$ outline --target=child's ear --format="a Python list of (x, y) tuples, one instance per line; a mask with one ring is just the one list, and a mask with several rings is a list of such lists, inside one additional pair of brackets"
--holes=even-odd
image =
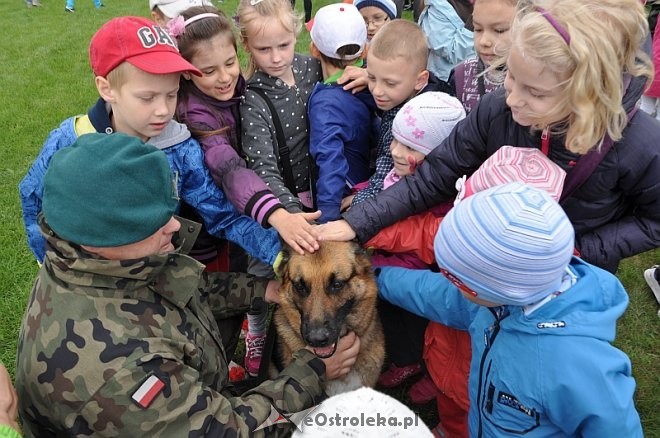
[(320, 52), (319, 50), (313, 42), (310, 42), (310, 54), (313, 58), (318, 59), (320, 59)]
[(114, 91), (107, 78), (100, 76), (96, 76), (95, 80), (95, 84), (99, 94), (104, 101), (112, 103), (115, 100), (114, 95)]
[(421, 91), (428, 84), (429, 78), (429, 72), (428, 70), (424, 70), (418, 74), (415, 85), (415, 90), (417, 91)]
[(186, 72), (182, 72), (182, 76), (185, 80), (190, 81), (192, 78), (190, 74), (191, 73)]

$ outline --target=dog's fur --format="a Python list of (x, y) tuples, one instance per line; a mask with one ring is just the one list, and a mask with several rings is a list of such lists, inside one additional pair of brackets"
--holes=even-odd
[(294, 352), (306, 347), (311, 347), (319, 357), (329, 357), (334, 354), (339, 337), (352, 330), (360, 339), (360, 351), (355, 364), (347, 376), (328, 382), (325, 390), (328, 396), (365, 386), (375, 387), (384, 359), (384, 335), (377, 311), (377, 287), (368, 255), (354, 242), (322, 242), (320, 249), (312, 254), (301, 255), (286, 248), (283, 262), (278, 271), (281, 275), (280, 302), (274, 314), (274, 321), (277, 329), (282, 365), (287, 366)]

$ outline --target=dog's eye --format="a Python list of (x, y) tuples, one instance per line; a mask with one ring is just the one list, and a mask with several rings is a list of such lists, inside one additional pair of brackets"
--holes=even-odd
[(307, 296), (309, 294), (308, 291), (307, 286), (304, 281), (298, 280), (299, 281), (294, 281), (292, 284), (294, 289), (296, 293), (303, 296)]
[(346, 283), (346, 282), (339, 280), (335, 280), (330, 283), (329, 288), (329, 293), (338, 293), (342, 290)]

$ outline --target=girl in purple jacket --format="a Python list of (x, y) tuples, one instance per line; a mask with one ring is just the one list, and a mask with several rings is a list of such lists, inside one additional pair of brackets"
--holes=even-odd
[[(237, 210), (252, 217), (265, 227), (273, 226), (284, 240), (295, 250), (300, 252), (318, 249), (316, 238), (309, 223), (319, 217), (319, 212), (290, 214), (257, 174), (246, 167), (244, 159), (239, 155), (238, 106), (245, 90), (245, 80), (241, 74), (237, 51), (237, 46), (230, 22), (222, 12), (213, 7), (191, 7), (167, 24), (170, 32), (176, 38), (181, 55), (203, 72), (201, 77), (186, 75), (181, 80), (177, 110), (178, 120), (186, 124), (204, 150), (205, 162), (216, 184), (221, 187)], [(266, 307), (248, 312), (248, 330), (246, 336), (246, 350), (245, 365), (249, 374), (254, 375), (258, 373), (265, 336)]]
[(182, 78), (178, 97), (177, 116), (180, 121), (185, 123), (204, 149), (206, 163), (217, 185), (221, 187), (237, 210), (252, 217), (265, 227), (273, 225), (284, 241), (297, 251), (313, 251), (319, 247), (309, 222), (318, 218), (318, 213), (302, 214), (289, 214), (259, 176), (245, 166), (245, 160), (239, 155), (238, 116), (238, 106), (245, 89), (245, 82), (240, 70), (236, 41), (230, 22), (222, 12), (213, 7), (191, 7), (169, 23), (168, 28), (176, 38), (181, 55), (194, 65), (201, 67), (203, 75), (199, 77), (188, 75)]

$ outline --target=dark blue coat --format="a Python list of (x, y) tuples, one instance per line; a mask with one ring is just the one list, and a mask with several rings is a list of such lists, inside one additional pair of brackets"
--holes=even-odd
[[(574, 226), (576, 234), (576, 245), (585, 260), (610, 271), (615, 272), (621, 259), (652, 249), (660, 247), (660, 124), (642, 111), (638, 110), (623, 133), (623, 138), (614, 145), (591, 175), (562, 205)], [(381, 229), (403, 218), (426, 210), (450, 199), (456, 194), (455, 183), (458, 177), (471, 174), (502, 145), (540, 148), (540, 134), (515, 123), (505, 100), (504, 89), (499, 89), (483, 97), (478, 107), (456, 126), (448, 138), (425, 158), (426, 164), (373, 199), (354, 206), (343, 216), (356, 232), (360, 241), (365, 242)], [(579, 157), (564, 148), (564, 138), (553, 136), (548, 157), (568, 172)], [(644, 78), (635, 78), (624, 97), (624, 108), (628, 111), (635, 105), (643, 90)]]

